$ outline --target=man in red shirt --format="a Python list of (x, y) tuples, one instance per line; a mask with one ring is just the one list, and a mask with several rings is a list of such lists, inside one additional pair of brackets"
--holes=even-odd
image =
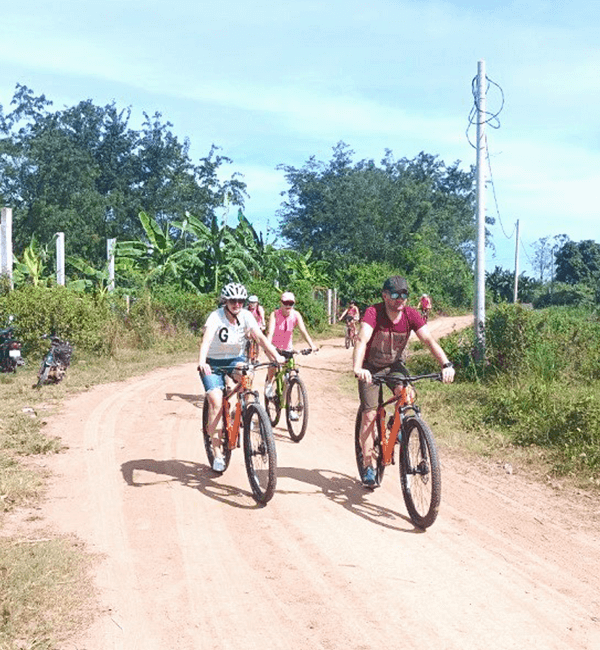
[(376, 487), (376, 478), (374, 445), (375, 427), (375, 416), (378, 403), (378, 387), (371, 382), (372, 373), (399, 371), (402, 367), (401, 356), (413, 330), (421, 342), (427, 346), (442, 368), (442, 380), (447, 384), (454, 380), (454, 369), (440, 345), (434, 340), (423, 318), (416, 309), (407, 305), (409, 294), (407, 281), (402, 276), (392, 276), (385, 281), (382, 291), (383, 302), (371, 306), (365, 311), (353, 355), (353, 370), (359, 381), (358, 385), (362, 414), (360, 442), (362, 448), (364, 465), (361, 480), (366, 487)]

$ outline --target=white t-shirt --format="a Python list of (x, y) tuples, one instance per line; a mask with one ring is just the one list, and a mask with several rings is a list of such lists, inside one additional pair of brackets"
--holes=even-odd
[(253, 315), (247, 309), (242, 309), (237, 316), (237, 323), (231, 323), (225, 314), (224, 306), (209, 314), (205, 326), (205, 332), (213, 331), (214, 335), (208, 350), (207, 358), (218, 359), (227, 359), (245, 355), (247, 336), (250, 330), (258, 330), (258, 324)]

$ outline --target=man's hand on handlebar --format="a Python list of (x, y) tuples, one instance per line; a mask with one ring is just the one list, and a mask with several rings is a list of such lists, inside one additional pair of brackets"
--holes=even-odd
[(449, 366), (442, 369), (442, 382), (445, 383), (452, 383), (454, 380), (455, 375), (455, 371), (453, 367)]
[(356, 369), (354, 374), (359, 381), (364, 381), (367, 383), (371, 383), (372, 381), (372, 376), (370, 371), (364, 368), (361, 368), (357, 370)]

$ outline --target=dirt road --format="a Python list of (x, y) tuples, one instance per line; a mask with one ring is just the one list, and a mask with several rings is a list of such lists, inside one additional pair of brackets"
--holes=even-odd
[[(91, 630), (67, 647), (80, 650), (349, 650), (433, 648), (441, 650), (600, 649), (600, 543), (598, 502), (582, 496), (575, 500), (550, 487), (531, 483), (517, 467), (511, 475), (494, 463), (479, 468), (442, 452), (443, 497), (438, 521), (425, 533), (414, 528), (407, 516), (393, 467), (381, 488), (371, 493), (358, 485), (353, 448), (353, 423), (357, 399), (343, 395), (336, 386), (341, 372), (350, 370), (350, 354), (339, 340), (325, 341), (319, 354), (302, 359), (302, 374), (308, 386), (311, 412), (308, 433), (300, 444), (291, 443), (282, 427), (277, 427), (278, 479), (276, 495), (266, 507), (257, 507), (250, 495), (241, 449), (234, 452), (229, 470), (219, 478), (208, 468), (200, 434), (203, 391), (192, 363), (162, 370), (124, 382), (101, 386), (71, 399), (62, 413), (50, 421), (47, 432), (62, 436), (70, 450), (47, 462), (54, 476), (43, 511), (46, 520), (62, 532), (76, 533), (99, 557), (96, 581), (103, 608)], [(459, 321), (438, 319), (430, 325), (439, 335)], [(428, 418), (435, 431), (435, 415)]]

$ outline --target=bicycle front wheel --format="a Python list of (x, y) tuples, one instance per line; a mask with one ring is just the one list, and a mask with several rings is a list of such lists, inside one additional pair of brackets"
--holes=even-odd
[(346, 328), (345, 337), (345, 348), (348, 349), (350, 348), (351, 342), (351, 338), (349, 333), (347, 329)]
[(276, 450), (270, 421), (263, 407), (257, 403), (252, 403), (247, 406), (244, 421), (244, 451), (247, 474), (254, 498), (258, 503), (266, 503), (273, 497), (276, 486)]
[[(202, 411), (202, 425), (204, 444), (209, 464), (212, 469), (215, 457), (213, 442), (208, 432), (208, 401), (205, 395)], [(231, 450), (229, 447), (227, 435), (225, 431), (223, 431), (222, 449), (225, 466), (223, 472), (226, 470), (229, 464), (231, 456)], [(222, 426), (222, 414), (219, 426)]]
[[(360, 434), (362, 418), (362, 411), (359, 407), (357, 414), (355, 424), (355, 452), (358, 472), (362, 482), (364, 473), (363, 453), (361, 444), (360, 443)], [(383, 466), (381, 448), (380, 444), (381, 436), (380, 427), (377, 419), (376, 422), (376, 431), (375, 448), (377, 456), (377, 469), (376, 474), (377, 482), (377, 486), (381, 485), (383, 478), (385, 466)]]
[(414, 524), (421, 528), (426, 528), (432, 525), (437, 518), (441, 497), (441, 473), (436, 444), (432, 433), (427, 424), (419, 417), (410, 417), (404, 422), (401, 433), (400, 474), (401, 485), (405, 503), (410, 516)]
[(268, 381), (265, 385), (265, 391), (264, 398), (265, 410), (269, 418), (272, 427), (274, 427), (278, 424), (281, 414), (281, 406), (279, 394), (276, 381), (273, 381), (273, 386), (274, 393), (272, 397), (267, 397), (267, 387)]
[(290, 379), (287, 389), (286, 400), (286, 421), (289, 434), (293, 442), (300, 442), (305, 435), (307, 427), (309, 413), (307, 392), (304, 383), (300, 377), (296, 376)]

